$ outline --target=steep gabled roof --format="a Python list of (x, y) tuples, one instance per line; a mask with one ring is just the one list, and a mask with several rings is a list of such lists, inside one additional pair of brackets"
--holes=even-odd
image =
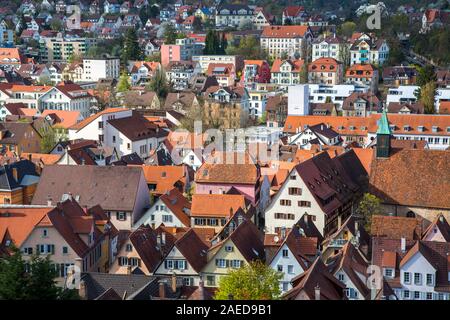
[(344, 293), (345, 285), (336, 279), (327, 269), (319, 256), (310, 267), (303, 273), (293, 279), (292, 282), (293, 288), (284, 295), (283, 294), (282, 299), (291, 300), (295, 300), (301, 292), (311, 300), (315, 300), (315, 288), (320, 287), (320, 300), (345, 300), (346, 298)]

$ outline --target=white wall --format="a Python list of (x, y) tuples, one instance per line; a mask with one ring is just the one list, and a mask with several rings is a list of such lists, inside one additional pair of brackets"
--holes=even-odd
[[(280, 282), (280, 288), (284, 293), (283, 289), (282, 282), (289, 282), (288, 290), (292, 289), (291, 280), (295, 277), (304, 272), (304, 269), (303, 269), (286, 244), (284, 244), (280, 249), (277, 254), (271, 262), (270, 267), (276, 271), (278, 271), (278, 267), (279, 265), (283, 267), (283, 276)], [(283, 252), (284, 248), (288, 250), (288, 257), (283, 257)], [(294, 268), (292, 273), (288, 273), (288, 266), (290, 265)]]
[[(306, 213), (315, 216), (316, 220), (314, 222), (317, 228), (322, 234), (324, 233), (325, 219), (325, 214), (317, 203), (310, 191), (299, 175), (295, 168), (294, 168), (279, 191), (274, 197), (271, 203), (265, 211), (265, 224), (266, 232), (275, 233), (275, 227), (281, 227), (290, 228)], [(274, 217), (275, 213), (287, 213), (294, 214), (294, 220), (276, 219)], [(288, 195), (288, 187), (297, 187), (302, 189), (302, 195)], [(297, 202), (300, 201), (311, 201), (311, 207), (299, 207)], [(291, 206), (280, 206), (280, 199), (286, 199), (291, 200)], [(296, 176), (295, 180), (290, 179), (291, 175)]]

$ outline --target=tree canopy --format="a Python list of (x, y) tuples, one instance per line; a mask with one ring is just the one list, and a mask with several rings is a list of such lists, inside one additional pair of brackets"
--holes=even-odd
[(260, 261), (256, 261), (235, 270), (231, 270), (227, 275), (220, 278), (218, 291), (216, 292), (215, 299), (220, 300), (225, 300), (231, 298), (237, 300), (270, 300), (279, 299), (281, 292), (279, 282), (283, 275), (271, 268)]
[(373, 195), (369, 193), (364, 193), (364, 194), (358, 205), (357, 210), (358, 215), (362, 216), (364, 220), (365, 224), (365, 230), (370, 231), (372, 219), (373, 214), (378, 214), (382, 212), (381, 205), (381, 200), (374, 195)]
[(139, 45), (138, 40), (137, 34), (134, 28), (129, 28), (126, 32), (124, 42), (124, 46), (122, 52), (122, 60), (125, 66), (128, 61), (133, 60), (141, 60), (143, 57), (143, 53)]
[[(29, 261), (25, 261), (17, 248), (12, 248), (12, 255), (0, 258), (0, 299), (11, 300), (46, 300), (69, 299), (74, 299), (79, 298), (75, 291), (69, 290), (64, 290), (56, 285), (56, 279), (58, 274), (49, 256), (44, 257), (37, 255), (33, 255)], [(29, 272), (26, 272), (27, 268)]]

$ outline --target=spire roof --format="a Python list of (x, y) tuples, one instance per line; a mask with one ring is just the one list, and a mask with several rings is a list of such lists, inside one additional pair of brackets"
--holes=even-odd
[(382, 115), (379, 121), (378, 122), (378, 128), (376, 133), (379, 134), (391, 135), (391, 132), (387, 116), (386, 111), (383, 111)]

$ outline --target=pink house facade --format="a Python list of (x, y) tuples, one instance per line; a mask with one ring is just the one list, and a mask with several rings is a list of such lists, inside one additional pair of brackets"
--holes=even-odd
[(196, 194), (226, 194), (233, 186), (237, 190), (249, 200), (255, 206), (259, 201), (260, 190), (260, 186), (259, 182), (256, 184), (235, 184), (213, 183), (204, 183), (196, 182)]

